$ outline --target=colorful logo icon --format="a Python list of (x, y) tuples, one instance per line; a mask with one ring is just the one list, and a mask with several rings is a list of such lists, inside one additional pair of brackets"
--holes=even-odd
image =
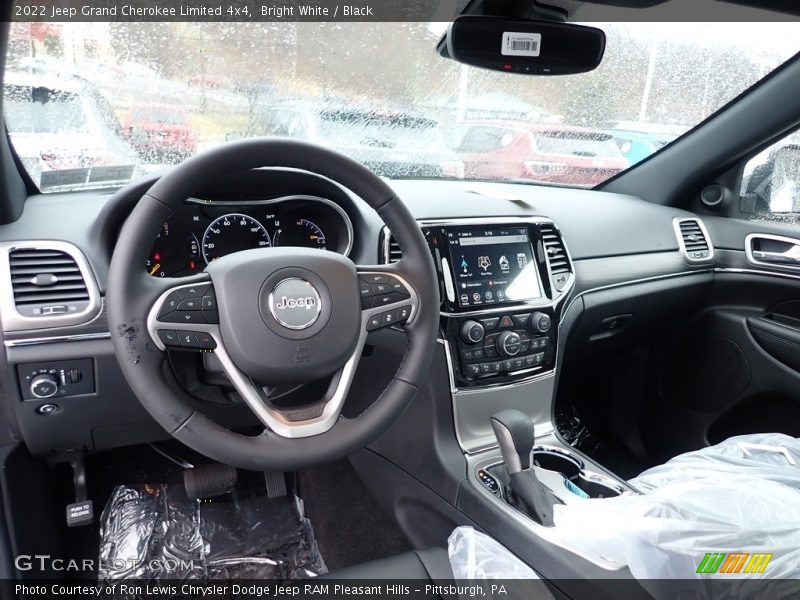
[(773, 557), (773, 553), (759, 553), (736, 552), (732, 553), (706, 553), (697, 568), (696, 572), (703, 574), (738, 574), (763, 573)]

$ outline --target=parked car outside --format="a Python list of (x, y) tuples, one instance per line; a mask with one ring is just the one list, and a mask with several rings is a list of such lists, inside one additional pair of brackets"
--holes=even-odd
[(133, 146), (145, 161), (156, 162), (178, 163), (194, 154), (197, 149), (197, 135), (188, 118), (188, 114), (185, 108), (179, 105), (148, 103), (141, 103), (132, 107), (125, 121), (124, 129)]
[(463, 171), (455, 154), (445, 143), (437, 120), (409, 111), (371, 108), (347, 105), (343, 103), (319, 103), (303, 101), (292, 101), (274, 104), (262, 112), (263, 130), (257, 133), (274, 136), (285, 136), (318, 143), (331, 147), (363, 163), (377, 174), (392, 178), (411, 178), (462, 177)]
[(576, 185), (584, 187), (593, 187), (626, 168), (628, 164), (611, 135), (604, 131), (560, 124), (535, 124), (527, 125), (509, 121), (476, 121), (463, 125), (457, 147), (458, 156), (463, 165), (465, 179), (519, 179), (551, 184)]

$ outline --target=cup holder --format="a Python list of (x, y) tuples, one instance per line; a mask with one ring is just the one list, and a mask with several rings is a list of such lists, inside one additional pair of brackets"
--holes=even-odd
[(607, 498), (621, 495), (621, 489), (609, 478), (594, 473), (588, 474), (584, 471), (584, 464), (581, 459), (563, 450), (552, 448), (541, 448), (534, 448), (532, 459), (534, 465), (544, 469), (561, 473), (572, 483), (592, 498)]

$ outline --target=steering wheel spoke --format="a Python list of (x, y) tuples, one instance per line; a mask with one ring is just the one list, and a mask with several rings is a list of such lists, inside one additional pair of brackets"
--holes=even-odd
[(358, 266), (357, 270), (362, 313), (362, 328), (368, 332), (373, 331), (380, 328), (411, 323), (416, 315), (419, 305), (418, 295), (409, 282), (403, 271), (402, 262), (390, 265), (370, 266)]
[(162, 290), (147, 316), (147, 326), (149, 334), (158, 348), (164, 350), (214, 351), (221, 342), (219, 326), (219, 317), (214, 289), (210, 279), (206, 276), (197, 278), (191, 283), (179, 283), (170, 285), (161, 280), (156, 285)]

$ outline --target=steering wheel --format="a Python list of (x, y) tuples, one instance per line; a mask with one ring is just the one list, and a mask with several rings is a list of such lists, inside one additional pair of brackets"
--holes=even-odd
[[(297, 141), (265, 138), (234, 141), (193, 157), (159, 179), (137, 203), (121, 230), (111, 261), (107, 293), (108, 317), (115, 352), (126, 380), (144, 407), (173, 437), (212, 459), (242, 468), (258, 470), (290, 470), (341, 458), (369, 444), (391, 425), (413, 399), (432, 362), (438, 325), (438, 288), (433, 260), (422, 232), (408, 209), (384, 181), (356, 161), (330, 150)], [(148, 275), (144, 267), (150, 246), (164, 222), (191, 194), (222, 177), (263, 166), (289, 167), (323, 175), (349, 189), (371, 206), (391, 229), (404, 253), (400, 261), (390, 265), (358, 266), (340, 254), (307, 248), (261, 248), (230, 254), (210, 263), (202, 274), (169, 280)], [(265, 428), (259, 435), (242, 435), (217, 424), (197, 409), (198, 402), (178, 383), (165, 361), (167, 348), (179, 347), (215, 352), (229, 380)], [(372, 404), (354, 419), (340, 415), (369, 331), (388, 325), (403, 325), (408, 338), (406, 352), (394, 377)], [(271, 404), (267, 392), (270, 386), (319, 382), (330, 382), (324, 394), (296, 407)]]

